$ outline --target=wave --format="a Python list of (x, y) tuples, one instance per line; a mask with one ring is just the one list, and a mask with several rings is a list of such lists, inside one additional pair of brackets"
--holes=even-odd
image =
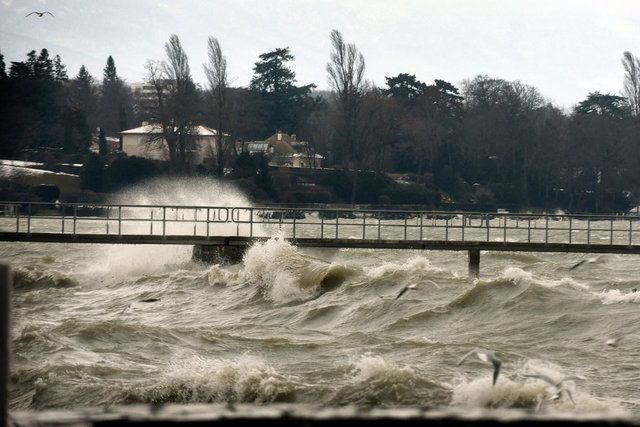
[(56, 271), (51, 269), (43, 270), (38, 267), (30, 266), (25, 267), (16, 267), (12, 269), (13, 283), (13, 289), (19, 291), (29, 291), (37, 289), (52, 288), (70, 288), (79, 286), (78, 282), (68, 274)]
[(261, 404), (279, 402), (291, 402), (295, 400), (295, 391), (297, 384), (295, 379), (278, 373), (275, 369), (258, 357), (243, 355), (234, 360), (222, 359), (210, 359), (196, 356), (173, 363), (164, 369), (162, 374), (151, 383), (129, 385), (123, 392), (121, 399), (124, 403), (207, 403), (220, 402)]
[(534, 410), (538, 409), (543, 412), (565, 413), (569, 411), (594, 412), (606, 412), (610, 415), (624, 415), (625, 411), (618, 400), (594, 397), (588, 390), (588, 381), (570, 382), (564, 383), (563, 387), (571, 391), (575, 404), (564, 394), (556, 400), (546, 397), (552, 390), (547, 382), (534, 378), (526, 378), (526, 374), (540, 374), (559, 379), (564, 378), (568, 375), (558, 366), (543, 360), (529, 359), (516, 368), (517, 374), (509, 376), (503, 372), (493, 387), (490, 373), (474, 379), (459, 379), (457, 384), (453, 389), (453, 394), (450, 405), (455, 407), (496, 408), (518, 408)]
[(236, 282), (240, 275), (236, 272), (230, 271), (216, 264), (211, 266), (207, 272), (207, 282), (210, 286), (215, 287), (219, 286), (224, 287)]
[(564, 293), (571, 298), (575, 297), (576, 293), (582, 295), (588, 295), (592, 292), (590, 287), (571, 278), (566, 277), (555, 280), (537, 277), (532, 273), (517, 267), (507, 267), (498, 278), (490, 280), (475, 280), (473, 286), (464, 293), (449, 303), (449, 307), (462, 307), (481, 304), (494, 297), (500, 300), (504, 305), (509, 300), (520, 295), (535, 295), (542, 298), (543, 290), (553, 290)]
[(440, 268), (434, 267), (426, 257), (418, 256), (411, 258), (405, 263), (384, 263), (378, 267), (371, 268), (366, 271), (366, 275), (367, 279), (372, 280), (394, 278), (397, 276), (404, 276), (423, 275), (427, 273), (436, 273), (444, 271)]
[(424, 378), (410, 366), (402, 367), (388, 362), (381, 357), (368, 353), (351, 362), (349, 377), (344, 385), (340, 387), (329, 401), (330, 405), (353, 405), (375, 407), (424, 406), (425, 401), (434, 406), (444, 406), (451, 396), (446, 387)]
[(304, 256), (297, 247), (278, 237), (274, 237), (264, 242), (260, 242), (251, 246), (244, 257), (244, 267), (241, 273), (245, 281), (257, 284), (261, 288), (263, 296), (275, 302), (284, 303), (300, 300), (307, 300), (325, 292), (333, 290), (340, 286), (353, 271), (346, 266), (334, 263), (329, 263), (315, 258)]
[(634, 289), (627, 292), (622, 291), (618, 289), (614, 289), (598, 292), (593, 292), (594, 296), (602, 301), (602, 303), (606, 305), (610, 304), (625, 303), (631, 303), (640, 304), (640, 292)]

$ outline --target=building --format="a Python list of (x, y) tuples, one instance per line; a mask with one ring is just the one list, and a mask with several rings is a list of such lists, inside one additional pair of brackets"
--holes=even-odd
[[(165, 161), (169, 161), (169, 151), (166, 141), (162, 136), (162, 127), (158, 124), (153, 124), (143, 123), (142, 126), (120, 132), (122, 139), (122, 151), (129, 156), (135, 156), (149, 159)], [(193, 138), (192, 149), (188, 152), (189, 159), (189, 163), (194, 165), (203, 164), (210, 166), (214, 164), (216, 155), (215, 146), (218, 132), (214, 129), (201, 125), (194, 127), (188, 137)]]
[(134, 83), (130, 85), (130, 89), (135, 101), (135, 112), (137, 116), (146, 120), (150, 120), (154, 115), (157, 109), (157, 105), (158, 101), (155, 87), (149, 83)]
[(280, 166), (302, 168), (320, 168), (323, 157), (315, 152), (306, 141), (299, 141), (294, 133), (292, 136), (282, 132), (278, 132), (264, 141), (254, 141), (242, 143), (238, 146), (238, 151), (243, 151), (252, 153), (261, 152), (265, 153), (269, 159), (269, 166)]

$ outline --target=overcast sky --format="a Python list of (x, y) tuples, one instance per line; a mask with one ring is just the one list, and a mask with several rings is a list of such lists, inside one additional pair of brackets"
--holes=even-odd
[[(0, 49), (8, 69), (11, 61), (24, 61), (28, 51), (47, 48), (51, 56), (60, 55), (70, 77), (75, 76), (82, 64), (100, 81), (109, 54), (114, 58), (119, 76), (130, 83), (144, 81), (146, 59), (165, 59), (164, 46), (171, 34), (177, 34), (188, 57), (194, 81), (206, 86), (202, 63), (207, 62), (207, 38), (214, 35), (220, 42), (234, 86), (248, 86), (259, 54), (288, 46), (296, 59), (288, 65), (295, 71), (299, 85), (314, 83), (321, 89), (328, 88), (326, 66), (331, 51), (330, 30), (339, 29), (346, 42), (355, 44), (366, 60), (365, 78), (380, 87), (386, 87), (385, 77), (408, 72), (427, 84), (441, 78), (459, 87), (461, 82), (481, 74), (508, 80), (517, 80), (536, 87), (544, 97), (560, 107), (568, 108), (585, 99), (590, 92), (621, 94), (624, 75), (621, 59), (625, 50), (640, 57), (640, 0), (264, 0), (0, 0)], [(47, 10), (56, 16), (26, 16), (29, 12)]]

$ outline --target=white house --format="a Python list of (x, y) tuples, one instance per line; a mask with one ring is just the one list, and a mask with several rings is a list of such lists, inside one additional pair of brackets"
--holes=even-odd
[[(122, 136), (122, 151), (129, 156), (135, 156), (150, 159), (168, 161), (169, 157), (168, 147), (165, 139), (161, 138), (162, 132), (162, 127), (158, 124), (149, 124), (143, 123), (142, 126), (120, 132)], [(193, 148), (189, 153), (189, 162), (192, 164), (213, 164), (216, 156), (215, 145), (218, 131), (209, 127), (198, 125), (190, 132), (189, 138), (193, 138)]]

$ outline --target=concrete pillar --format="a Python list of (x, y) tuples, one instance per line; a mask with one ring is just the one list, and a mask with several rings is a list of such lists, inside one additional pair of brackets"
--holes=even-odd
[(197, 244), (193, 246), (192, 260), (207, 263), (223, 263), (234, 264), (242, 262), (243, 257), (246, 250), (246, 246), (223, 246), (215, 245)]
[(469, 257), (469, 276), (475, 278), (479, 278), (480, 268), (480, 249), (468, 249)]
[(10, 340), (10, 314), (11, 274), (10, 267), (4, 264), (0, 264), (0, 425), (8, 425), (8, 396), (9, 374)]

